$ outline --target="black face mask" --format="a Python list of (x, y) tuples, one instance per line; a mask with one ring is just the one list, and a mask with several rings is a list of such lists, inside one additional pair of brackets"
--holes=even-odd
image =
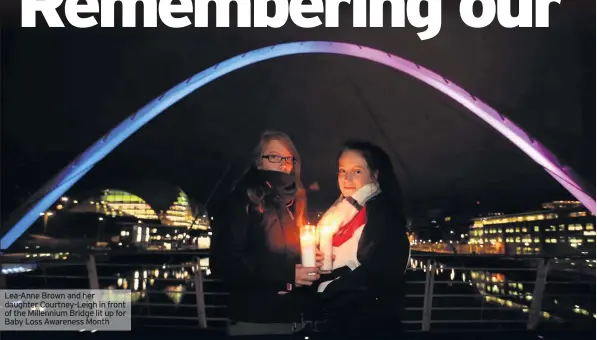
[(282, 202), (287, 204), (294, 200), (296, 197), (297, 188), (294, 174), (287, 174), (279, 171), (259, 170), (259, 176), (263, 185), (265, 185), (266, 194), (270, 192), (279, 197)]
[(252, 168), (244, 175), (241, 186), (236, 187), (252, 188), (263, 194), (266, 200), (270, 199), (279, 198), (280, 201), (288, 205), (294, 200), (296, 199), (297, 188), (294, 174), (287, 174), (279, 171), (263, 170)]

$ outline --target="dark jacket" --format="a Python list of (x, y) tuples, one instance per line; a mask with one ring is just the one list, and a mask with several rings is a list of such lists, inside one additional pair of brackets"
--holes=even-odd
[[(293, 178), (280, 172), (251, 170), (245, 176), (216, 212), (212, 224), (213, 235), (211, 244), (210, 267), (215, 276), (223, 278), (229, 285), (231, 293), (229, 306), (230, 318), (234, 321), (269, 323), (300, 321), (305, 299), (301, 296), (305, 290), (295, 287), (295, 266), (301, 262), (299, 232), (294, 219), (294, 206), (295, 190)], [(262, 213), (248, 199), (247, 188), (256, 188), (265, 194)], [(280, 291), (291, 291), (281, 296)]]
[(404, 218), (388, 202), (382, 193), (366, 203), (367, 218), (366, 223), (359, 241), (357, 253), (357, 258), (360, 264), (353, 272), (347, 267), (338, 268), (327, 276), (322, 277), (321, 281), (338, 278), (327, 286), (322, 296), (330, 331), (334, 333), (359, 334), (372, 334), (376, 332), (383, 333), (389, 330), (396, 330), (396, 326), (400, 324), (400, 316), (403, 306), (403, 278), (410, 255), (410, 243), (407, 236)]

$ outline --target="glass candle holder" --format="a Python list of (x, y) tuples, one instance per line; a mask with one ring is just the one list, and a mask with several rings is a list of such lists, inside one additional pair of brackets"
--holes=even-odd
[(316, 267), (316, 230), (315, 226), (311, 225), (306, 225), (301, 228), (300, 232), (301, 254), (302, 265), (305, 267)]
[(319, 228), (319, 246), (320, 250), (324, 255), (323, 265), (320, 269), (320, 273), (330, 273), (333, 268), (333, 262), (332, 258), (333, 250), (333, 240), (334, 228), (329, 225), (324, 225)]

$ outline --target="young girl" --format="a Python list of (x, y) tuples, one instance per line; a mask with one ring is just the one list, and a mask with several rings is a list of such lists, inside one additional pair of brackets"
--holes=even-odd
[(399, 328), (402, 308), (402, 281), (410, 255), (410, 244), (407, 237), (404, 217), (401, 211), (401, 192), (389, 158), (382, 149), (367, 142), (348, 142), (342, 147), (338, 160), (338, 183), (342, 196), (324, 215), (318, 225), (333, 225), (337, 228), (333, 238), (334, 260), (332, 274), (323, 275), (317, 290), (323, 298), (328, 331), (334, 334), (351, 335), (385, 335), (396, 332)]

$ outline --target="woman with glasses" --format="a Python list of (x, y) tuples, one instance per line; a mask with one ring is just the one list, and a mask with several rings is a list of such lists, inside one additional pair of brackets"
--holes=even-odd
[(344, 144), (338, 156), (338, 184), (341, 194), (338, 200), (321, 218), (319, 225), (334, 226), (335, 231), (332, 242), (334, 255), (333, 272), (322, 276), (318, 289), (324, 304), (328, 331), (335, 335), (358, 336), (387, 336), (395, 333), (399, 330), (403, 291), (402, 287), (403, 277), (410, 255), (410, 244), (406, 234), (405, 219), (402, 212), (401, 190), (389, 157), (381, 148), (368, 142), (352, 141)]
[[(305, 223), (306, 193), (301, 181), (301, 161), (295, 146), (286, 134), (274, 131), (266, 131), (262, 136), (252, 155), (252, 161), (248, 170), (214, 215), (212, 226), (213, 236), (211, 245), (210, 266), (213, 273), (227, 281), (231, 290), (229, 309), (229, 335), (290, 334), (301, 330), (304, 314), (315, 297), (314, 290), (307, 289), (320, 278), (318, 267), (309, 268), (301, 266), (299, 227)], [(318, 266), (322, 263), (322, 255), (318, 254)]]

